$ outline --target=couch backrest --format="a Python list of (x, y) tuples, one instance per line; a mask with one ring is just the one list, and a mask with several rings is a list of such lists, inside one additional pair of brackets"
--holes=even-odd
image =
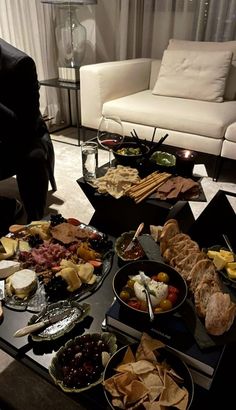
[(169, 44), (167, 48), (174, 50), (183, 49), (187, 49), (195, 51), (199, 50), (204, 51), (231, 51), (233, 54), (230, 70), (226, 83), (224, 98), (227, 100), (236, 100), (236, 41), (218, 42), (191, 41), (180, 40), (174, 39), (170, 39)]

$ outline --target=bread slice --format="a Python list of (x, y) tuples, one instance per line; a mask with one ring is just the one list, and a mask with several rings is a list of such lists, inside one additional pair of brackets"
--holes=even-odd
[(229, 294), (224, 293), (220, 292), (217, 292), (210, 296), (207, 306), (205, 321), (205, 326), (208, 333), (215, 336), (218, 336), (229, 330), (235, 318), (236, 310), (236, 304), (232, 303)]
[(168, 241), (173, 237), (179, 233), (180, 233), (178, 223), (176, 220), (172, 220), (172, 222), (168, 221), (164, 224), (160, 237), (160, 248), (162, 255), (166, 249), (168, 245)]
[(217, 292), (221, 292), (221, 287), (219, 278), (217, 272), (215, 272), (215, 275), (213, 279), (208, 281), (204, 275), (202, 282), (201, 280), (200, 282), (195, 290), (194, 295), (194, 300), (197, 313), (200, 317), (205, 317), (206, 315), (206, 311), (209, 300), (212, 295)]
[(206, 283), (209, 279), (209, 281), (213, 279), (215, 274), (215, 268), (212, 262), (208, 259), (204, 259), (199, 261), (193, 266), (189, 275), (190, 286), (189, 286), (192, 293), (194, 293), (198, 285), (203, 279), (203, 276)]

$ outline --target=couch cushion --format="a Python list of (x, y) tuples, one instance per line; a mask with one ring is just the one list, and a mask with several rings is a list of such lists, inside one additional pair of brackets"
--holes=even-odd
[(233, 54), (229, 75), (226, 82), (225, 94), (224, 98), (227, 100), (236, 100), (236, 41), (216, 42), (192, 41), (179, 40), (175, 39), (171, 39), (168, 46), (167, 50), (172, 50), (183, 49), (197, 51), (195, 50), (208, 51), (206, 52), (213, 51), (231, 51)]
[(232, 52), (226, 51), (219, 51), (208, 53), (201, 51), (177, 50), (166, 50), (164, 53), (158, 77), (153, 90), (153, 94), (200, 100), (207, 101), (222, 102), (224, 94), (226, 81), (232, 57)]
[(124, 121), (156, 127), (207, 136), (214, 138), (222, 138), (228, 125), (235, 121), (236, 101), (232, 101), (222, 102), (222, 104), (203, 101), (153, 95), (151, 90), (145, 90), (131, 95), (106, 102), (103, 106), (102, 115), (115, 115), (120, 117)]
[[(231, 124), (230, 124), (227, 129), (225, 135), (225, 139), (227, 139), (229, 141), (236, 143), (236, 122), (235, 122)], [(235, 149), (236, 151), (236, 146)], [(235, 155), (236, 157), (236, 152)]]

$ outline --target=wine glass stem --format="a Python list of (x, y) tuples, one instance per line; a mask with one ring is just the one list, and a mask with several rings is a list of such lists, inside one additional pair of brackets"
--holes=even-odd
[(109, 167), (113, 166), (112, 165), (112, 149), (109, 149)]

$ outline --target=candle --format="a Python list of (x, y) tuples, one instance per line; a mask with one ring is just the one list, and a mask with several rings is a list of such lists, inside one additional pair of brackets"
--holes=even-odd
[(181, 149), (183, 150), (178, 150), (176, 153), (176, 164), (177, 174), (184, 176), (191, 177), (194, 165), (195, 159), (197, 155), (198, 154), (194, 151), (189, 150), (185, 149)]

